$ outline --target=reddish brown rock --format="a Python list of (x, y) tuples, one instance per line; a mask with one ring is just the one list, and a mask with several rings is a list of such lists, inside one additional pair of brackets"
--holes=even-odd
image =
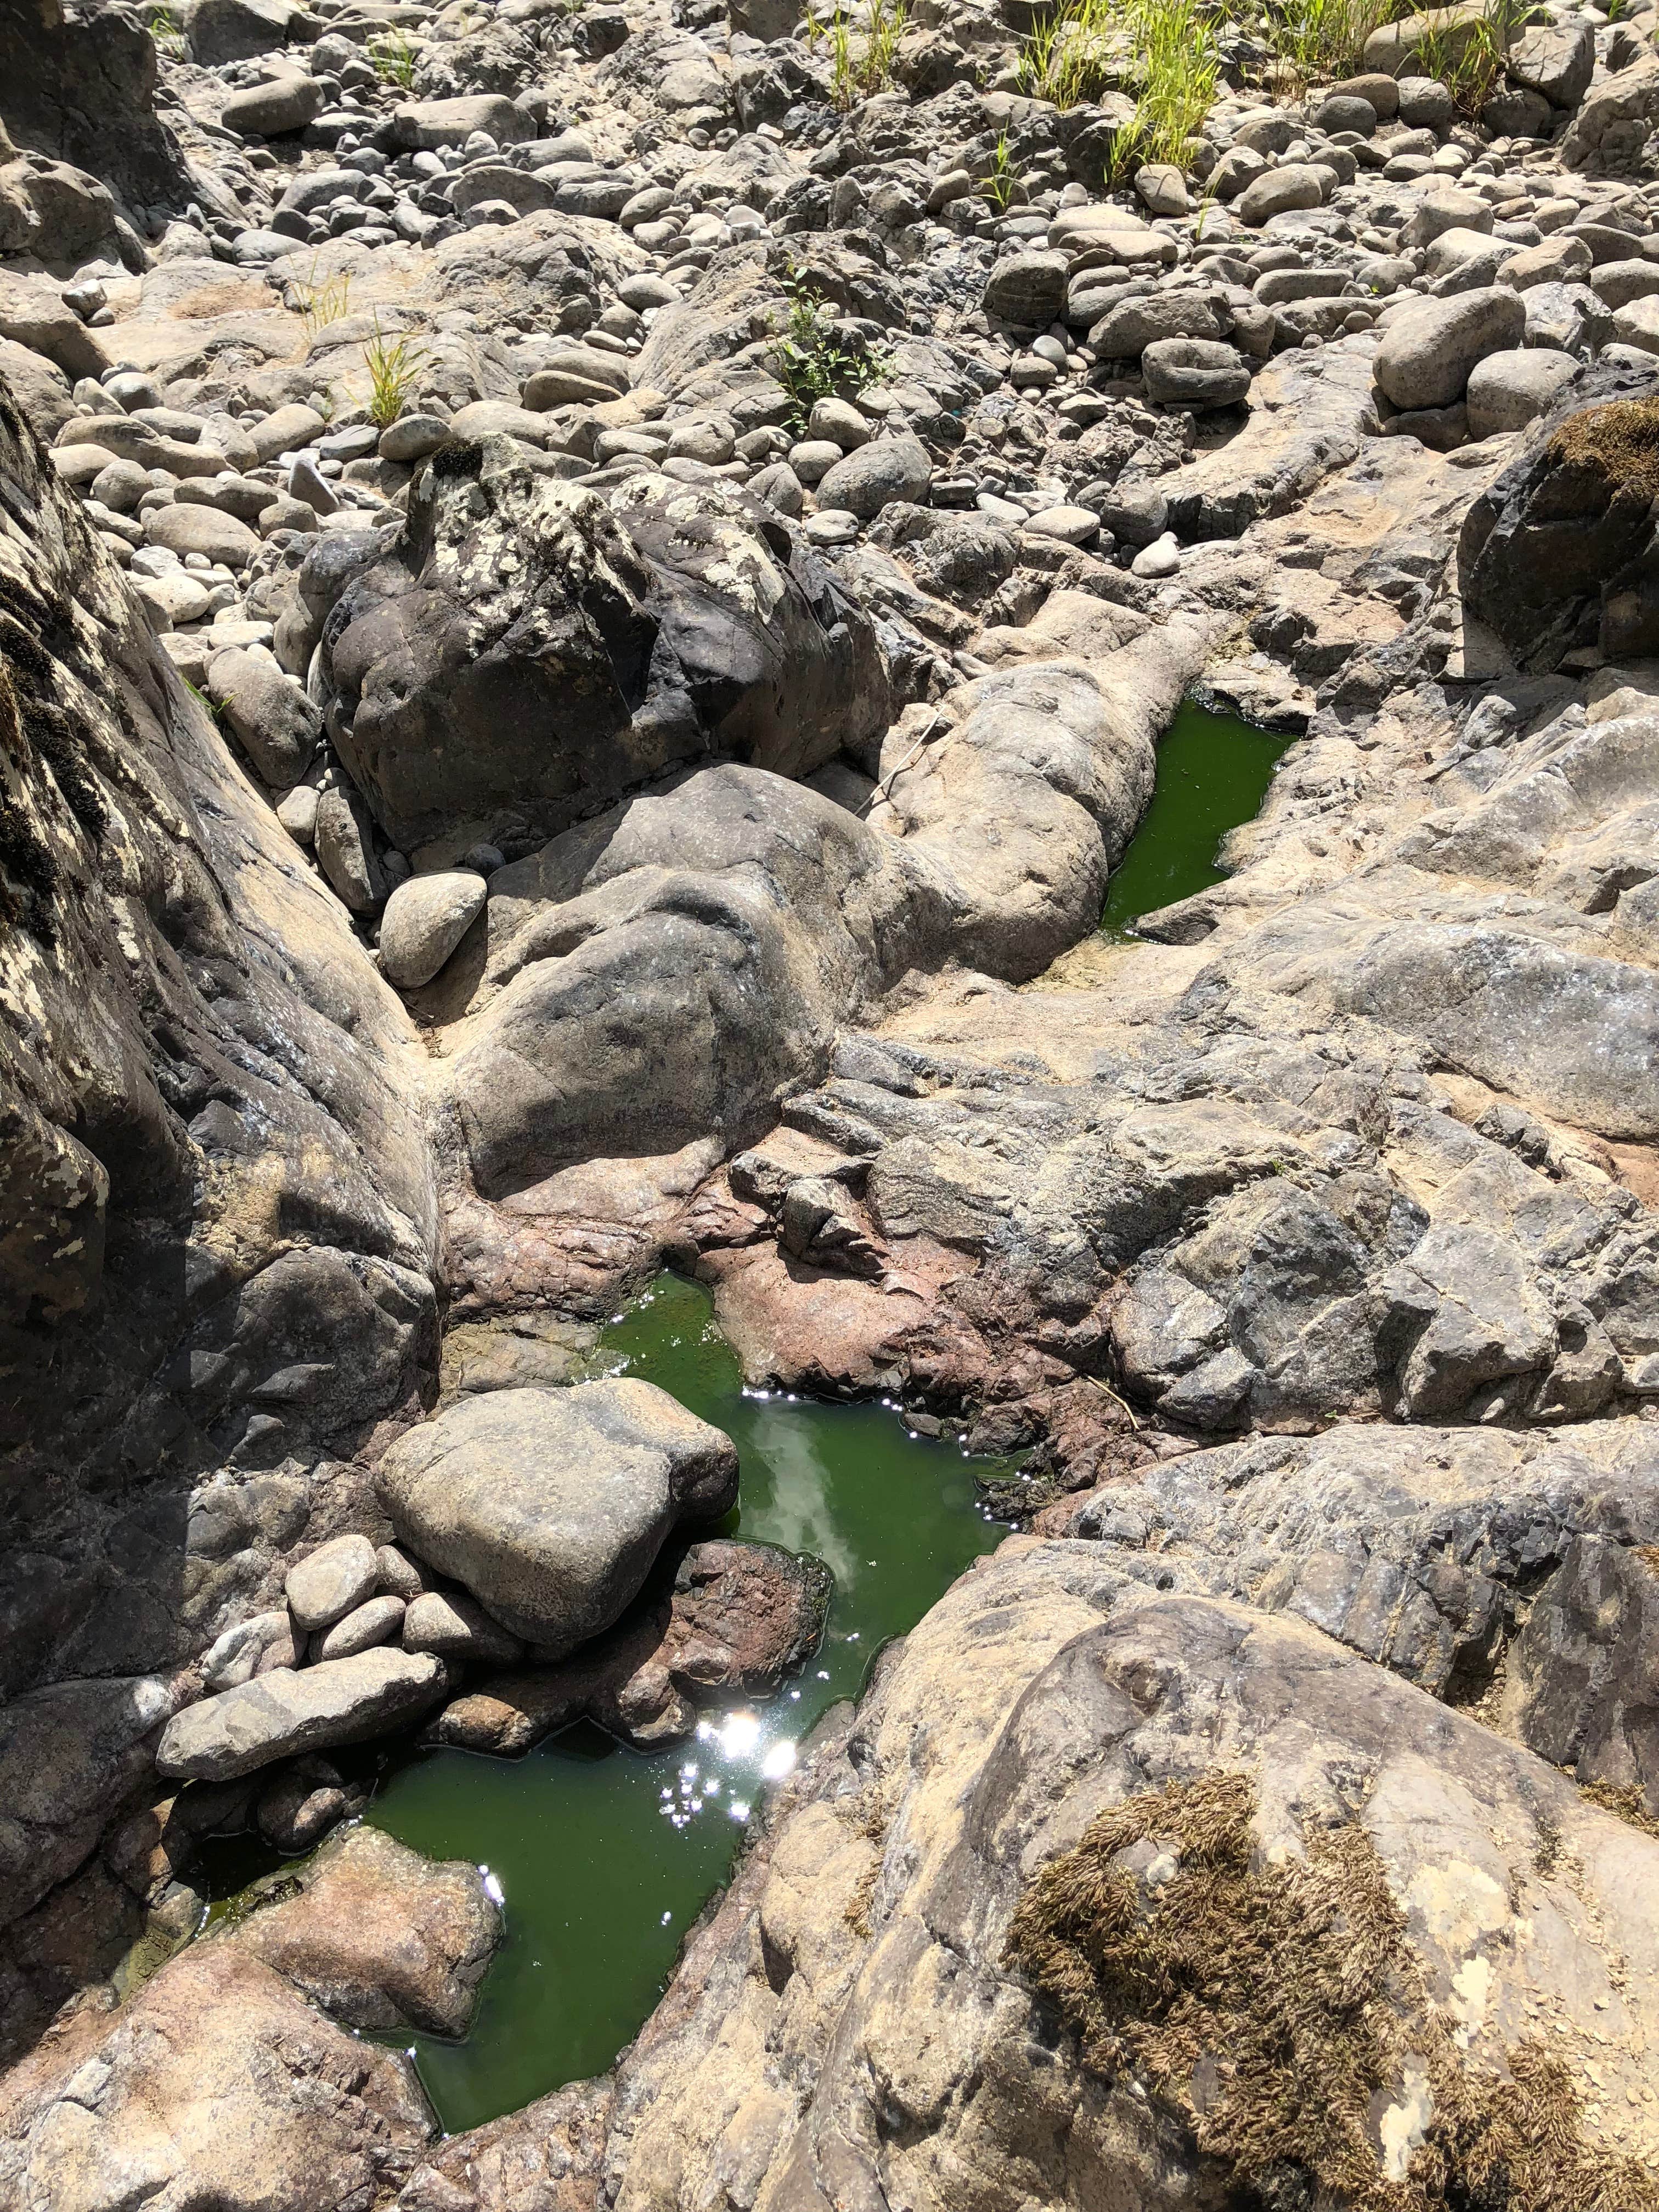
[(428, 1731), (428, 1741), (497, 1755), (517, 1755), (558, 1729), (584, 1717), (641, 1747), (660, 1743), (690, 1732), (697, 1706), (732, 1696), (766, 1696), (810, 1656), (821, 1638), (833, 1580), (822, 1564), (771, 1546), (714, 1539), (690, 1547), (682, 1559), (671, 1592), (653, 1599), (610, 1633), (560, 1664), (499, 1675), (446, 1708)]
[(475, 2008), (478, 1988), (499, 1940), (501, 1915), (485, 1892), (478, 1868), (463, 1862), (433, 1863), (374, 1828), (360, 1826), (325, 1849), (307, 1870), (279, 1885), (298, 1892), (254, 1912), (232, 1939), (350, 2027), (374, 2029), (411, 2027), (448, 2036), (465, 2034)]

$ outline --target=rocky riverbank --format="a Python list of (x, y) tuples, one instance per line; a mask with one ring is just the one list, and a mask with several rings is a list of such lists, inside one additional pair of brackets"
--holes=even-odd
[[(0, 0), (0, 1426), (8, 1458), (0, 1623), (0, 2204), (502, 2212), (653, 2205), (1649, 2207), (1659, 2202), (1653, 2051), (1659, 1284), (1659, 173), (1651, 4), (1376, 17), (1320, 50), (1299, 15), (929, 1), (809, 19), (760, 3), (190, 0), (144, 18), (102, 0)], [(998, 1502), (1023, 1523), (823, 1725), (616, 2069), (441, 2143), (412, 2066), (363, 2033), (465, 2034), (500, 1933), (499, 1892), (356, 1824), (369, 1789), (353, 1748), (393, 1736), (510, 1757), (579, 1719), (647, 1747), (787, 1682), (824, 1632), (823, 1563), (720, 1533), (743, 1478), (729, 1437), (594, 1353), (596, 1327), (667, 1263), (702, 1280), (752, 1384), (901, 1402), (916, 1429), (1028, 1459)], [(1095, 932), (1176, 709), (1194, 692), (1297, 737), (1219, 882), (1107, 939)], [(204, 1847), (240, 1834), (295, 1861), (208, 1923)], [(1168, 37), (1202, 97), (1170, 140)]]

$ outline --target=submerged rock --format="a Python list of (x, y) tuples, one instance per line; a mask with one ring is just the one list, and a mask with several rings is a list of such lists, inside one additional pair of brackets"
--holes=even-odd
[(448, 2037), (465, 2034), (501, 1932), (501, 1916), (476, 1865), (459, 1861), (434, 1863), (372, 1827), (357, 1827), (325, 1848), (297, 1877), (283, 1877), (272, 1887), (275, 1900), (252, 1912), (229, 1940), (258, 1958), (348, 2027), (374, 2030), (410, 2028)]

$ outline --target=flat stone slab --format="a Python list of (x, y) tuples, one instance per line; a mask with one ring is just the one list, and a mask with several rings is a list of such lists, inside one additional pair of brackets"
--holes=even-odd
[(428, 1653), (409, 1653), (381, 1647), (298, 1670), (277, 1669), (204, 1700), (174, 1717), (164, 1731), (155, 1759), (160, 1773), (179, 1778), (220, 1780), (242, 1776), (291, 1754), (368, 1740), (419, 1715), (445, 1693), (449, 1680), (442, 1662)]

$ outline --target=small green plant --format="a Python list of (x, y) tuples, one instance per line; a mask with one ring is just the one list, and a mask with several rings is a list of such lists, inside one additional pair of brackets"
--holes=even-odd
[(308, 339), (313, 339), (321, 329), (344, 318), (348, 313), (352, 276), (348, 270), (325, 278), (319, 276), (317, 258), (314, 255), (306, 278), (295, 281), (291, 288), (293, 307), (301, 314)]
[(1033, 27), (1024, 40), (1017, 66), (1020, 91), (1028, 97), (1044, 100), (1066, 109), (1095, 99), (1132, 66), (1133, 9), (1125, 10), (1114, 0), (1062, 0), (1062, 4)]
[(412, 88), (418, 52), (400, 27), (368, 42), (366, 51), (369, 60), (382, 84), (394, 84), (405, 91)]
[(1505, 46), (1497, 12), (1491, 7), (1478, 22), (1447, 26), (1424, 10), (1416, 18), (1415, 50), (1421, 73), (1447, 85), (1459, 113), (1472, 118), (1490, 94), (1504, 68)]
[(826, 303), (811, 277), (793, 270), (781, 281), (788, 306), (774, 352), (772, 367), (791, 400), (790, 426), (798, 435), (805, 433), (814, 403), (823, 397), (843, 396), (860, 386), (879, 381), (887, 372), (884, 363), (865, 345), (845, 343), (836, 330)]
[(1006, 214), (1019, 191), (1016, 166), (1009, 147), (1007, 132), (1004, 130), (997, 138), (989, 171), (977, 180), (982, 195), (1000, 214)]
[(373, 336), (364, 349), (363, 359), (372, 384), (368, 411), (373, 422), (384, 430), (402, 415), (424, 368), (427, 358), (425, 347), (406, 337), (389, 341), (380, 330), (377, 316)]
[(169, 6), (159, 5), (152, 9), (147, 18), (146, 26), (157, 49), (174, 59), (187, 58), (189, 50), (181, 26)]
[(832, 104), (844, 112), (892, 86), (893, 65), (897, 46), (908, 26), (908, 0), (869, 0), (867, 27), (857, 39), (842, 2), (838, 0), (827, 32), (830, 42)]
[(1364, 46), (1371, 33), (1398, 13), (1397, 0), (1271, 0), (1262, 27), (1264, 40), (1276, 58), (1275, 88), (1285, 95), (1299, 97), (1310, 84), (1352, 75), (1362, 67)]
[(1114, 180), (1145, 165), (1167, 163), (1186, 167), (1190, 142), (1197, 135), (1214, 100), (1221, 62), (1214, 21), (1195, 0), (1128, 0), (1126, 14), (1140, 65), (1139, 88), (1133, 115), (1115, 141), (1110, 169)]

